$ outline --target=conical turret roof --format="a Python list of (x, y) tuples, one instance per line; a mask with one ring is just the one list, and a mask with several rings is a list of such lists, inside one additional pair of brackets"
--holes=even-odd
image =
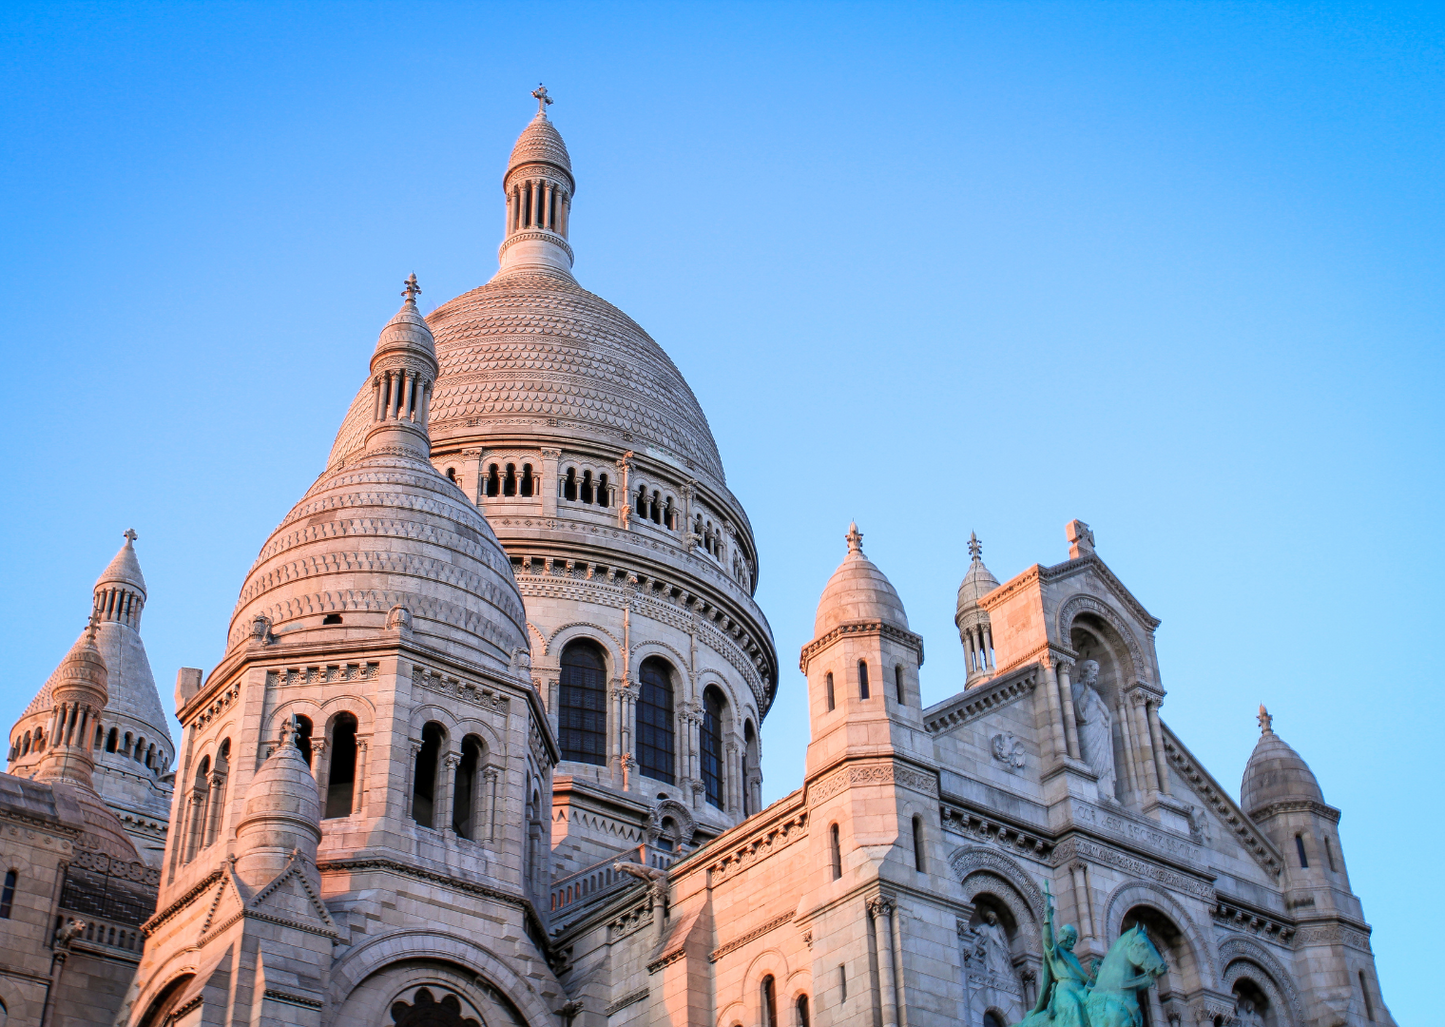
[(864, 555), (861, 546), (862, 534), (853, 522), (847, 535), (848, 551), (843, 561), (835, 571), (822, 592), (815, 617), (815, 638), (820, 638), (841, 624), (863, 621), (878, 621), (908, 631), (908, 621), (902, 602), (886, 575)]
[(971, 533), (969, 547), (972, 557), (970, 566), (959, 588), (957, 596), (957, 610), (960, 614), (966, 609), (977, 604), (980, 599), (998, 587), (999, 583), (995, 576), (991, 573), (981, 559), (981, 546), (975, 534)]
[(1272, 730), (1272, 718), (1261, 704), (1260, 711), (1261, 735), (1244, 771), (1241, 788), (1241, 806), (1250, 815), (1275, 803), (1283, 801), (1308, 801), (1324, 803), (1323, 795), (1316, 778), (1303, 758)]
[(146, 592), (146, 585), (133, 545), (134, 540), (138, 537), (132, 528), (125, 533), (126, 541), (96, 582), (95, 586), (98, 590), (103, 586), (113, 584), (128, 585), (136, 589), (144, 596)]

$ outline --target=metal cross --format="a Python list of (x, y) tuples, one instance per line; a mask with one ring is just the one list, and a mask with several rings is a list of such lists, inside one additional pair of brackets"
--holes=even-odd
[(413, 271), (404, 284), (404, 289), (402, 295), (409, 301), (415, 302), (415, 296), (420, 294), (421, 290), (417, 282), (416, 276)]
[(138, 537), (138, 535), (132, 527), (122, 534), (127, 539), (128, 543), (133, 543)]
[(545, 110), (546, 106), (550, 105), (555, 101), (549, 96), (545, 85), (539, 83), (537, 90), (532, 91), (531, 95), (538, 100), (539, 106), (538, 115), (545, 115)]
[(973, 560), (977, 561), (981, 559), (981, 543), (978, 541), (975, 533), (971, 532), (970, 539), (968, 545), (968, 549)]
[(1272, 716), (1268, 713), (1264, 704), (1260, 704), (1257, 719), (1260, 725), (1262, 733), (1272, 733)]

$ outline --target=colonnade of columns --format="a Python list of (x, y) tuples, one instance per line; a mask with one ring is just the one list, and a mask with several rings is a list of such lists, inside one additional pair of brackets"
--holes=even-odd
[[(495, 842), (501, 767), (479, 763), (473, 771), (469, 815), (463, 820), (469, 827), (469, 840), (480, 842)], [(458, 773), (463, 757), (459, 752), (451, 751), (439, 754), (433, 791), (432, 829), (455, 835), (454, 820)], [(422, 745), (414, 741), (411, 746), (409, 770), (407, 777), (404, 816), (414, 817), (415, 774)], [(358, 787), (353, 799), (353, 809), (359, 809), (364, 797), (360, 784), (364, 750), (362, 742), (358, 741)]]
[(508, 233), (530, 228), (545, 229), (566, 237), (568, 228), (569, 197), (563, 186), (544, 179), (530, 179), (515, 184), (508, 197)]
[(966, 658), (967, 677), (972, 677), (976, 675), (993, 671), (995, 668), (993, 643), (990, 624), (985, 622), (962, 628), (962, 635)]
[(416, 370), (402, 368), (381, 372), (374, 380), (375, 401), (373, 421), (400, 420), (409, 421), (423, 426), (427, 424), (432, 384), (428, 376)]

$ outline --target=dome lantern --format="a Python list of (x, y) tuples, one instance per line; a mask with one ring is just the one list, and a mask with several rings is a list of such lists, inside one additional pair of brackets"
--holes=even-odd
[(971, 557), (970, 566), (958, 590), (955, 620), (966, 655), (967, 684), (971, 685), (992, 675), (996, 671), (989, 613), (980, 605), (980, 600), (999, 586), (999, 582), (984, 564), (981, 558), (982, 545), (972, 532), (968, 546)]
[(430, 447), (427, 426), (431, 397), (438, 371), (433, 337), (415, 302), (420, 289), (413, 272), (405, 282), (403, 306), (381, 331), (370, 365), (372, 379), (373, 407), (372, 423), (366, 437), (367, 445), (401, 445), (427, 455)]
[(576, 192), (569, 154), (560, 134), (547, 116), (545, 108), (554, 102), (543, 84), (531, 94), (538, 100), (538, 112), (519, 137), (513, 149), (503, 184), (506, 201), (506, 233), (498, 253), (502, 273), (521, 268), (559, 273), (570, 279), (574, 256), (567, 241), (572, 196)]

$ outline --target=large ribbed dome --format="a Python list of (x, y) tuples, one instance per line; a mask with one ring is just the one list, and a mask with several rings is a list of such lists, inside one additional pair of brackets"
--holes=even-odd
[[(590, 437), (614, 446), (623, 446), (724, 482), (722, 464), (705, 415), (681, 373), (658, 344), (625, 313), (562, 276), (539, 271), (520, 271), (503, 275), (439, 307), (426, 318), (435, 337), (440, 373), (430, 411), (430, 432), (434, 445), (456, 438), (523, 433), (565, 442)], [(339, 432), (329, 460), (332, 465), (360, 448), (371, 417), (372, 393), (363, 385)]]
[(848, 534), (849, 551), (822, 591), (815, 618), (815, 638), (820, 638), (844, 623), (877, 621), (908, 631), (907, 616), (900, 598), (886, 575), (863, 554), (861, 547), (861, 534), (853, 523)]

